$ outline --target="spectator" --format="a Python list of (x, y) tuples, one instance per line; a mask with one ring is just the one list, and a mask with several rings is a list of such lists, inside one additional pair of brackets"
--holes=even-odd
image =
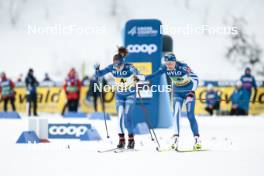
[(214, 110), (218, 111), (220, 108), (220, 97), (217, 91), (213, 89), (213, 85), (212, 84), (208, 84), (207, 88), (206, 97), (206, 105), (205, 110), (211, 115), (215, 114), (214, 113)]
[(84, 85), (84, 86), (89, 84), (89, 77), (86, 75), (85, 75), (82, 80), (82, 85)]
[(245, 99), (245, 104), (244, 104), (246, 112), (250, 111), (249, 110), (250, 100), (252, 92), (252, 87), (254, 90), (253, 103), (256, 101), (257, 91), (257, 86), (254, 76), (251, 75), (251, 70), (248, 66), (245, 70), (245, 74), (241, 76), (240, 80), (242, 83), (243, 88), (248, 92), (246, 95), (248, 97), (244, 97)]
[(7, 78), (5, 73), (3, 73), (5, 72), (1, 73), (0, 91), (0, 93), (4, 102), (4, 111), (6, 112), (8, 109), (8, 103), (10, 100), (11, 107), (12, 105), (12, 110), (15, 111), (16, 111), (15, 102), (15, 92), (14, 90), (15, 86), (14, 82), (10, 79)]
[(27, 92), (28, 111), (28, 115), (31, 116), (31, 110), (33, 106), (33, 114), (34, 116), (38, 116), (37, 109), (37, 87), (39, 86), (39, 82), (37, 80), (34, 75), (34, 70), (31, 68), (30, 68), (26, 77), (25, 81)]
[[(98, 110), (97, 103), (97, 99), (99, 98), (102, 105), (103, 111), (105, 108), (105, 102), (104, 104), (105, 97), (104, 99), (105, 95), (103, 91), (102, 98), (101, 95), (100, 90), (96, 87), (99, 87), (99, 83), (95, 76), (94, 75), (90, 81), (89, 87), (86, 98), (88, 99), (86, 100), (89, 100), (91, 96), (93, 99), (93, 103), (94, 111), (97, 112)], [(107, 82), (105, 78), (102, 78), (102, 89), (106, 84), (107, 86)]]
[(22, 83), (23, 78), (23, 74), (19, 74), (16, 81), (18, 83)]
[(52, 81), (48, 73), (45, 73), (44, 77), (43, 82), (51, 82)]
[(69, 112), (77, 112), (78, 110), (80, 95), (81, 85), (81, 81), (77, 78), (77, 74), (75, 69), (73, 67), (68, 74), (68, 75), (66, 79), (63, 87), (66, 94), (67, 102), (64, 106), (63, 111), (62, 109), (62, 114), (63, 116), (67, 107)]
[(248, 109), (247, 100), (249, 93), (242, 85), (242, 82), (240, 81), (238, 81), (234, 91), (233, 92), (231, 96), (232, 107), (231, 110), (230, 115), (247, 115), (248, 113)]

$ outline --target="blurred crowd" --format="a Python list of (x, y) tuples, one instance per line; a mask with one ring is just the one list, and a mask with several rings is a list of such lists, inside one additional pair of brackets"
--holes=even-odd
[[(38, 103), (37, 99), (38, 95), (37, 91), (37, 87), (42, 86), (52, 86), (56, 85), (54, 81), (50, 78), (49, 73), (45, 73), (44, 78), (40, 83), (34, 74), (34, 69), (30, 68), (24, 80), (22, 74), (20, 75), (16, 82), (9, 78), (7, 76), (5, 72), (1, 72), (0, 83), (0, 93), (1, 99), (4, 105), (3, 108), (4, 112), (8, 111), (8, 104), (10, 103), (13, 111), (16, 111), (15, 100), (15, 93), (16, 95), (15, 88), (17, 86), (26, 86), (27, 107), (27, 111), (29, 116), (33, 115), (34, 116), (38, 116)], [(89, 87), (86, 96), (86, 100), (93, 102), (94, 112), (98, 111), (97, 101), (99, 98), (104, 108), (104, 93), (101, 94), (99, 91), (93, 91), (96, 84), (98, 85), (101, 84), (106, 85), (107, 81), (104, 77), (99, 80), (94, 76), (89, 77), (85, 75), (81, 81), (79, 78), (75, 68), (71, 68), (68, 73), (62, 87), (65, 93), (67, 101), (63, 107), (61, 114), (64, 115), (65, 111), (73, 112), (77, 112), (78, 110), (80, 99), (80, 95), (81, 87), (85, 86)]]
[[(257, 86), (256, 81), (254, 77), (251, 73), (251, 69), (246, 67), (245, 72), (237, 82), (235, 86), (235, 88), (232, 93), (230, 99), (226, 100), (227, 99), (221, 99), (221, 92), (211, 84), (208, 84), (207, 87), (205, 99), (205, 103), (206, 103), (205, 109), (208, 113), (210, 115), (222, 115), (220, 111), (221, 102), (224, 101), (228, 102), (231, 101), (231, 108), (229, 112), (229, 115), (248, 115), (250, 106), (250, 102), (254, 103), (256, 99), (257, 93)], [(252, 92), (254, 92), (253, 96), (251, 101)]]

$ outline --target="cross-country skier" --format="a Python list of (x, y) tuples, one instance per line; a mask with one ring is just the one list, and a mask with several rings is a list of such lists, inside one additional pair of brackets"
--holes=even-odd
[(171, 79), (173, 86), (173, 103), (174, 113), (173, 111), (174, 128), (173, 143), (171, 146), (172, 149), (177, 150), (178, 148), (179, 135), (180, 131), (179, 121), (182, 107), (184, 102), (186, 103), (187, 115), (194, 137), (195, 141), (194, 148), (196, 150), (201, 149), (201, 143), (199, 138), (199, 134), (198, 125), (196, 120), (194, 111), (195, 109), (195, 90), (197, 89), (199, 80), (196, 74), (194, 74), (188, 65), (177, 60), (174, 54), (170, 53), (164, 56), (165, 64), (160, 67), (160, 69), (151, 75), (146, 76), (145, 80), (151, 80), (153, 77), (158, 76), (165, 74)]
[(116, 104), (116, 108), (118, 115), (118, 130), (119, 142), (117, 148), (125, 148), (125, 124), (127, 125), (128, 137), (128, 142), (127, 149), (133, 149), (135, 144), (133, 129), (133, 116), (131, 113), (135, 105), (136, 97), (136, 83), (140, 75), (139, 71), (132, 65), (126, 62), (125, 61), (125, 57), (127, 53), (126, 49), (122, 47), (122, 49), (119, 48), (118, 54), (114, 55), (113, 64), (111, 64), (105, 68), (101, 70), (99, 69), (100, 65), (98, 64), (95, 65), (96, 72), (96, 76), (101, 77), (107, 73), (111, 73), (115, 79)]

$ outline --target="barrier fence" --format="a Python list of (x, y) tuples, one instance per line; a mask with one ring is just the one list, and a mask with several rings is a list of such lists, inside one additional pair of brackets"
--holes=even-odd
[[(61, 113), (63, 107), (66, 102), (66, 97), (62, 87), (58, 87), (39, 87), (37, 91), (38, 91), (38, 112), (57, 113)], [(219, 86), (214, 88), (219, 91), (221, 96), (220, 109), (222, 111), (230, 111), (231, 107), (230, 97), (234, 89), (234, 86), (225, 86), (223, 87)], [(254, 115), (263, 114), (264, 112), (264, 86), (258, 88), (258, 93), (255, 102), (250, 102), (250, 114)], [(205, 101), (206, 87), (201, 85), (196, 91), (196, 108), (195, 113), (198, 115), (204, 115), (208, 113), (204, 110), (205, 106)], [(26, 112), (26, 89), (23, 87), (18, 87), (14, 89), (16, 93), (15, 97), (16, 99), (15, 104), (18, 112)], [(86, 100), (86, 94), (89, 88), (85, 87), (82, 87), (80, 96), (80, 100), (79, 111), (88, 113), (93, 112), (93, 106), (92, 102)], [(115, 105), (115, 100), (113, 92), (109, 92), (105, 94), (105, 101), (106, 111), (111, 114), (116, 114)], [(3, 101), (0, 97), (0, 111), (3, 111)], [(102, 110), (100, 101), (97, 101), (99, 111)], [(9, 110), (11, 108), (9, 104)]]

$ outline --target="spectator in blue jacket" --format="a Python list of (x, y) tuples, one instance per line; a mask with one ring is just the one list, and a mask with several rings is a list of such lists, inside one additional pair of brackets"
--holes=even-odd
[(237, 84), (235, 89), (231, 96), (232, 107), (231, 110), (230, 115), (248, 115), (248, 104), (247, 99), (249, 95), (249, 93), (243, 86), (242, 82), (240, 80)]
[(247, 112), (249, 111), (250, 99), (252, 94), (252, 90), (253, 88), (254, 92), (252, 99), (252, 103), (255, 103), (257, 95), (257, 86), (256, 81), (254, 77), (251, 73), (251, 70), (248, 66), (245, 70), (245, 74), (241, 76), (240, 81), (242, 82), (242, 86), (248, 93), (247, 92), (247, 97), (245, 97), (245, 104), (242, 106), (245, 106)]

